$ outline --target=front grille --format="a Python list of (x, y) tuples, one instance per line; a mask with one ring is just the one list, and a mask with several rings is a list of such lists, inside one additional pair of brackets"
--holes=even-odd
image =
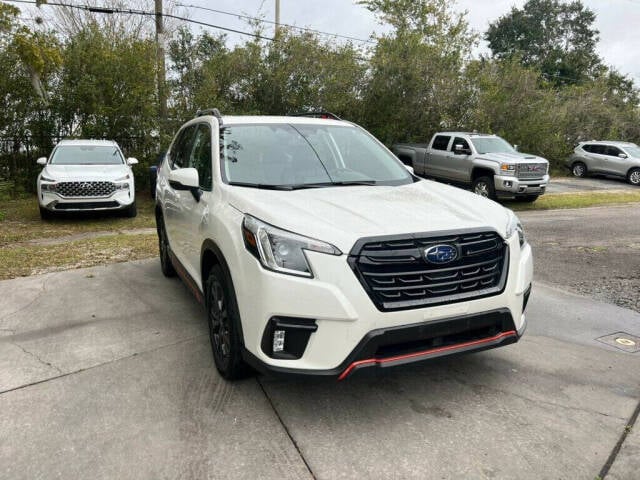
[(74, 181), (70, 182), (61, 182), (56, 185), (56, 192), (63, 197), (105, 197), (114, 193), (116, 189), (114, 182), (102, 181)]
[(517, 165), (517, 177), (520, 179), (542, 179), (547, 172), (547, 164), (543, 163), (522, 163)]
[[(359, 240), (349, 256), (349, 263), (377, 308), (381, 310), (406, 309), (459, 301), (498, 294), (504, 289), (508, 259), (508, 249), (503, 239), (494, 231), (465, 231), (461, 232), (449, 232), (435, 236), (420, 234), (378, 238), (374, 237)], [(449, 245), (455, 247), (458, 257), (449, 263), (435, 264), (425, 260), (425, 250), (435, 245)]]

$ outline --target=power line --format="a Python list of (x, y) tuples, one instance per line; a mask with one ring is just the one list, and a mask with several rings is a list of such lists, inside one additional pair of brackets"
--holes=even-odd
[[(118, 14), (127, 14), (147, 16), (151, 16), (155, 17), (156, 13), (147, 11), (131, 9), (113, 8), (94, 7), (87, 5), (78, 5), (54, 2), (48, 2), (42, 5), (66, 7), (95, 13)], [(166, 13), (162, 16), (170, 18), (226, 31), (252, 37), (263, 40), (272, 41), (273, 39), (259, 34), (247, 32), (227, 27), (191, 19), (186, 17)], [(5, 0), (8, 2), (36, 5), (36, 0)]]
[(375, 44), (375, 42), (371, 40), (345, 35), (328, 32), (306, 27), (301, 27), (290, 24), (281, 23), (277, 24), (273, 21), (271, 21), (257, 17), (206, 7), (190, 4), (176, 3), (177, 6), (181, 6), (187, 8), (193, 8), (235, 17), (273, 25), (278, 25), (297, 30), (315, 33), (328, 36), (346, 39), (363, 43)]

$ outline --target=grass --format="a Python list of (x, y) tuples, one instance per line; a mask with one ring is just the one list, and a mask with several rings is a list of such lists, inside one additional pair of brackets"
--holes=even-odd
[(542, 196), (534, 203), (511, 202), (505, 202), (505, 206), (514, 210), (539, 210), (558, 209), (581, 208), (585, 207), (640, 202), (640, 188), (638, 191), (598, 192), (563, 193), (557, 194), (546, 194)]
[[(156, 257), (158, 253), (156, 233), (127, 234), (126, 230), (155, 227), (154, 202), (150, 197), (141, 195), (138, 199), (138, 216), (134, 218), (125, 218), (114, 215), (98, 215), (66, 216), (43, 222), (39, 216), (37, 201), (34, 197), (0, 202), (0, 280), (54, 271), (86, 267)], [(640, 189), (636, 192), (592, 192), (544, 195), (534, 203), (509, 202), (504, 205), (515, 210), (538, 210), (582, 207), (640, 202)], [(63, 237), (78, 234), (90, 234), (86, 239), (67, 239)], [(60, 240), (38, 243), (29, 240), (56, 239)], [(101, 236), (89, 236), (93, 233), (101, 233)]]
[(33, 197), (0, 201), (0, 248), (6, 247), (16, 243), (35, 239), (60, 237), (82, 233), (110, 231), (117, 231), (140, 228), (155, 227), (154, 202), (149, 195), (140, 194), (137, 198), (138, 215), (134, 218), (126, 218), (113, 213), (76, 215), (72, 216), (67, 215), (44, 221), (40, 219), (37, 199)]
[(115, 234), (112, 235), (50, 245), (26, 245), (11, 247), (0, 247), (0, 279), (7, 279), (55, 271), (72, 269), (156, 257), (158, 253), (157, 234)]

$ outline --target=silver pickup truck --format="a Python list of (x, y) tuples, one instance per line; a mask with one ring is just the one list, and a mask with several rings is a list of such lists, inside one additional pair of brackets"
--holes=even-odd
[(501, 198), (509, 198), (532, 202), (544, 193), (549, 181), (548, 169), (549, 165), (547, 160), (537, 156), (521, 153), (503, 139), (495, 135), (458, 132), (443, 132), (435, 134), (429, 144), (396, 144), (391, 149), (402, 162), (413, 167), (416, 174), (470, 187), (477, 194), (494, 199)]

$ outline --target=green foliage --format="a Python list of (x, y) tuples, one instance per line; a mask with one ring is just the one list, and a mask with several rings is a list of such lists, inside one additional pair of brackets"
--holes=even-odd
[(596, 51), (598, 32), (593, 26), (596, 17), (594, 12), (587, 8), (578, 0), (567, 2), (556, 0), (528, 0), (521, 9), (512, 6), (511, 12), (491, 23), (485, 37), (494, 56), (501, 59), (519, 57), (524, 65), (535, 67), (556, 84), (574, 84), (595, 77), (604, 70)]
[[(217, 107), (225, 114), (284, 114), (306, 110), (326, 109), (363, 125), (387, 144), (410, 141), (426, 142), (436, 130), (455, 129), (494, 132), (519, 145), (521, 150), (545, 156), (557, 170), (578, 140), (605, 138), (640, 141), (640, 94), (633, 81), (616, 71), (605, 68), (595, 53), (598, 32), (593, 27), (595, 15), (578, 1), (532, 0), (491, 24), (486, 35), (495, 56), (473, 61), (470, 54), (478, 38), (468, 27), (465, 14), (456, 13), (449, 0), (361, 0), (357, 2), (375, 14), (380, 22), (392, 27), (386, 33), (372, 39), (373, 45), (368, 51), (349, 43), (340, 43), (309, 33), (281, 28), (273, 41), (255, 38), (232, 46), (224, 35), (197, 34), (185, 27), (177, 29), (167, 43), (168, 118), (160, 118), (156, 87), (156, 40), (146, 27), (125, 28), (124, 17), (109, 26), (101, 18), (84, 11), (80, 22), (68, 9), (68, 27), (55, 32), (28, 28), (19, 22), (19, 9), (0, 2), (0, 94), (4, 108), (0, 109), (0, 184), (14, 196), (35, 189), (36, 157), (48, 155), (55, 142), (64, 137), (110, 138), (119, 142), (127, 156), (136, 156), (142, 163), (134, 169), (138, 188), (146, 188), (148, 169), (182, 123), (192, 117), (197, 109)], [(257, 22), (251, 25), (256, 33), (263, 34)]]
[(444, 128), (455, 128), (462, 125), (471, 97), (467, 83), (462, 75), (464, 65), (475, 39), (469, 31), (463, 16), (453, 14), (445, 0), (398, 1), (382, 0), (370, 0), (362, 3), (378, 14), (380, 18), (396, 27), (392, 33), (378, 38), (370, 63), (369, 80), (364, 89), (362, 122), (386, 143), (393, 143), (397, 141), (425, 141), (434, 131)]

